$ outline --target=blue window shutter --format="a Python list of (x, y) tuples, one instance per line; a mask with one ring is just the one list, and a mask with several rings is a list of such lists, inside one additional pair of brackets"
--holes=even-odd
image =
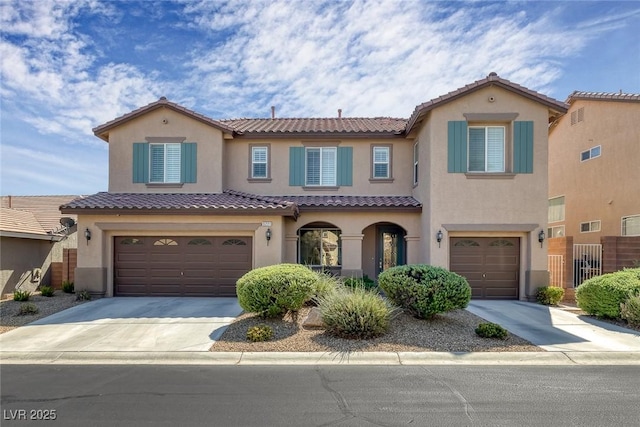
[(305, 186), (305, 147), (290, 147), (289, 164), (289, 186)]
[(197, 182), (197, 143), (181, 143), (181, 182), (186, 183), (193, 183)]
[(337, 180), (336, 182), (338, 186), (352, 186), (353, 176), (353, 147), (338, 147), (337, 152)]
[(467, 121), (448, 121), (448, 173), (462, 173), (467, 172)]
[(149, 143), (133, 143), (133, 183), (147, 183), (149, 178)]
[(516, 121), (514, 124), (514, 139), (513, 162), (513, 173), (533, 173), (533, 121)]

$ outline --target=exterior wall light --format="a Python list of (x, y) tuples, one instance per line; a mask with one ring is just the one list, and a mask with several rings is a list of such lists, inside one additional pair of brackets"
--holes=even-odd
[(541, 248), (543, 247), (543, 243), (545, 239), (545, 234), (543, 229), (542, 228), (538, 234), (538, 241), (540, 242)]
[(439, 230), (436, 235), (436, 238), (439, 248), (441, 247), (441, 242), (443, 238), (443, 234), (441, 230)]
[(269, 227), (266, 231), (265, 235), (267, 243), (268, 246), (270, 239), (271, 241), (272, 233), (272, 232), (270, 228)]
[(84, 234), (86, 240), (88, 245), (89, 240), (91, 240), (92, 234), (89, 228), (86, 228)]

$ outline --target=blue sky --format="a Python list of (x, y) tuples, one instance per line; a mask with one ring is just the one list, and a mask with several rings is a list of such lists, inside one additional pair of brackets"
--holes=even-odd
[(163, 97), (213, 118), (268, 117), (273, 104), (279, 117), (335, 116), (339, 107), (345, 116), (379, 116), (408, 117), (417, 105), (484, 77), (492, 71), (509, 80), (563, 101), (573, 90), (640, 93), (640, 1), (493, 2), (446, 2), (395, 0), (318, 1), (198, 1), (0, 0), (1, 122), (0, 194), (7, 195), (88, 194), (108, 190), (108, 145), (93, 135), (92, 128)]

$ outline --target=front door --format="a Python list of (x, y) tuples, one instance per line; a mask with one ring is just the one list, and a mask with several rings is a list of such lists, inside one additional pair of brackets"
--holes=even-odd
[(383, 271), (391, 267), (405, 264), (405, 232), (401, 227), (393, 226), (379, 226), (377, 229), (377, 245), (376, 252), (377, 256), (376, 263), (376, 277)]

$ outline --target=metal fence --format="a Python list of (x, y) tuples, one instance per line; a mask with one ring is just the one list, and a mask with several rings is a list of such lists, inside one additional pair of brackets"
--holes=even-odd
[(574, 244), (573, 247), (573, 283), (574, 287), (578, 286), (588, 279), (602, 274), (602, 244)]
[(557, 287), (564, 287), (564, 255), (548, 255), (548, 269), (550, 276), (550, 285)]

